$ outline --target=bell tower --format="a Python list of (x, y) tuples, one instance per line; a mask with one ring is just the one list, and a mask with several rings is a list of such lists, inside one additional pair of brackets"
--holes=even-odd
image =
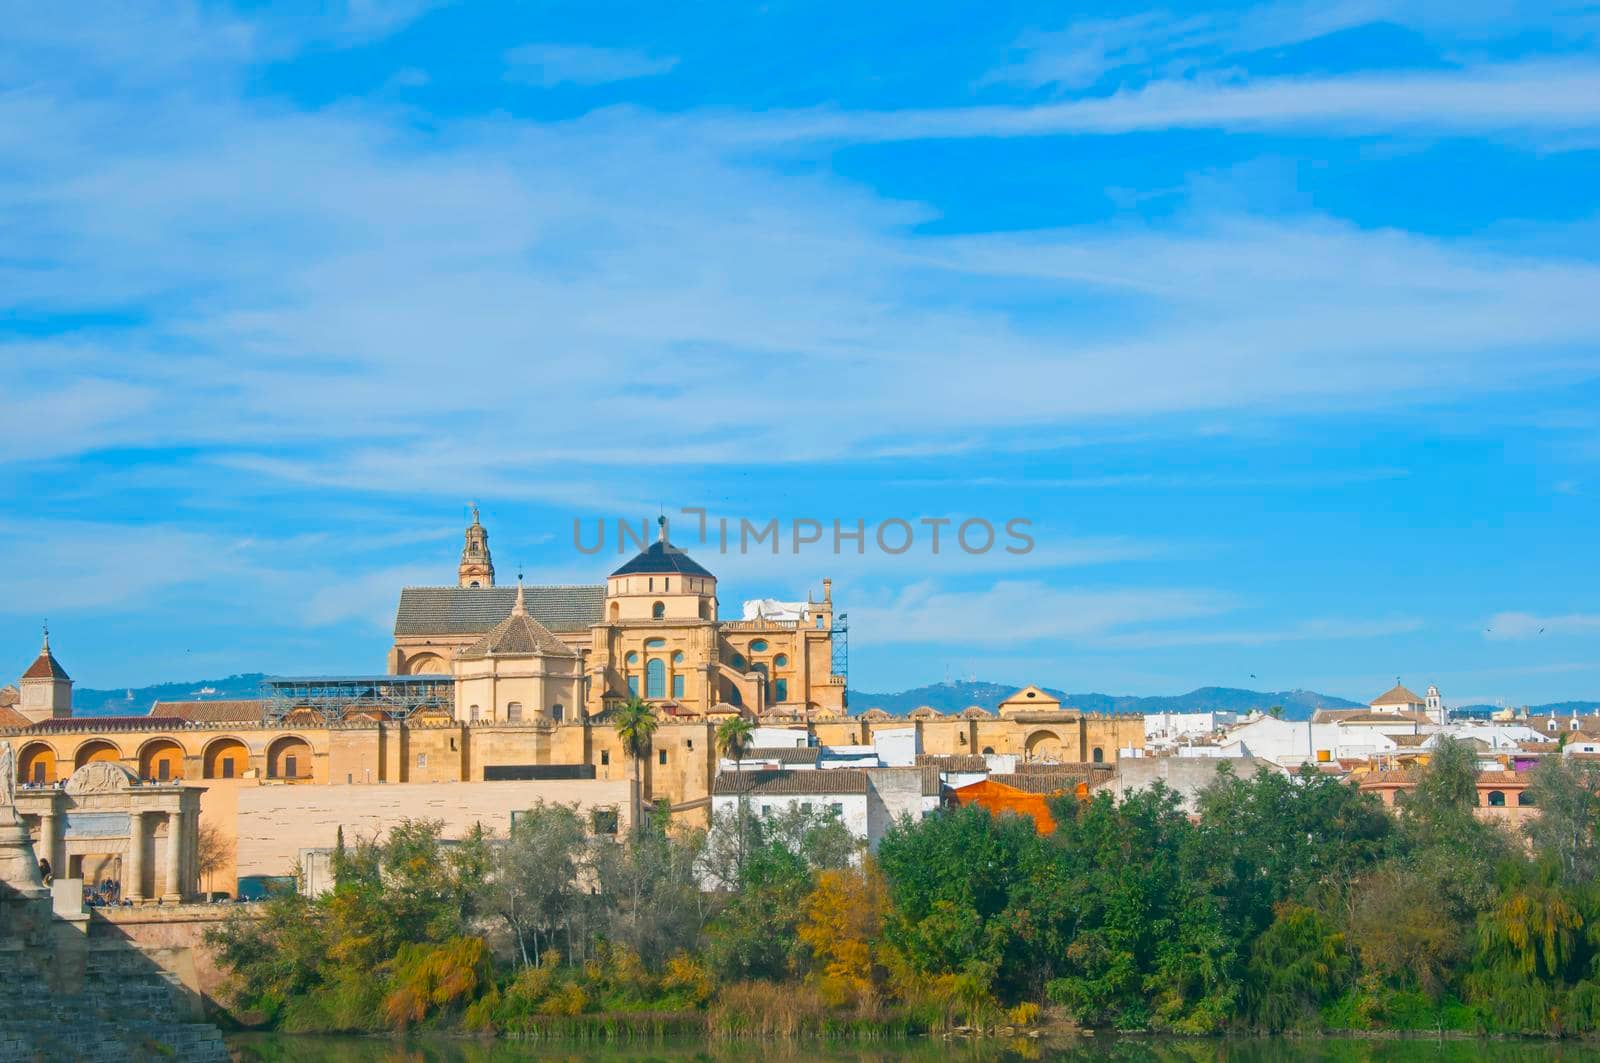
[(465, 530), (465, 541), (458, 569), (458, 584), (462, 587), (494, 587), (494, 570), (487, 540), (487, 530), (481, 525), (478, 507), (474, 504), (471, 509), (473, 522)]
[(51, 652), (47, 627), (44, 631), (42, 648), (38, 657), (22, 675), (19, 683), (20, 693), (19, 712), (33, 722), (70, 717), (72, 681)]

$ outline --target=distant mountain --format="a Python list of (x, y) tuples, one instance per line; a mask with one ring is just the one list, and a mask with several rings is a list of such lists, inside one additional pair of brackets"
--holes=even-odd
[(156, 701), (197, 700), (227, 700), (259, 697), (259, 685), (265, 677), (263, 673), (246, 673), (225, 678), (161, 684), (143, 687), (108, 690), (75, 687), (73, 691), (73, 712), (80, 716), (139, 715), (146, 714)]
[[(1530, 715), (1541, 715), (1553, 713), (1559, 715), (1591, 715), (1600, 709), (1600, 701), (1583, 701), (1567, 701), (1527, 706), (1512, 706), (1517, 709), (1525, 708)], [(1453, 711), (1477, 714), (1487, 714), (1502, 710), (1505, 706), (1481, 704), (1462, 706), (1452, 706)]]
[[(1361, 708), (1366, 704), (1308, 690), (1265, 692), (1219, 687), (1203, 687), (1179, 696), (1119, 696), (1096, 693), (1071, 693), (1041, 687), (1068, 706), (1087, 712), (1145, 714), (1215, 710), (1240, 712), (1283, 705), (1285, 719), (1307, 719), (1317, 707), (1340, 709)], [(876, 706), (897, 715), (925, 704), (945, 713), (977, 704), (993, 712), (1000, 701), (1024, 685), (976, 681), (939, 683), (897, 693), (847, 692), (850, 711), (855, 714)]]

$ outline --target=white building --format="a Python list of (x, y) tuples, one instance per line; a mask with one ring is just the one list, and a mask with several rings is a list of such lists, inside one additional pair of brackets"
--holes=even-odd
[(712, 813), (718, 817), (736, 815), (741, 798), (750, 816), (767, 817), (795, 808), (811, 811), (833, 811), (855, 838), (873, 851), (888, 829), (903, 816), (919, 820), (940, 806), (940, 773), (933, 766), (898, 768), (825, 768), (803, 771), (723, 773), (713, 782)]
[(1147, 743), (1154, 739), (1176, 739), (1182, 737), (1201, 737), (1210, 735), (1236, 725), (1239, 721), (1239, 714), (1231, 711), (1207, 711), (1186, 713), (1165, 712), (1144, 715), (1144, 729)]

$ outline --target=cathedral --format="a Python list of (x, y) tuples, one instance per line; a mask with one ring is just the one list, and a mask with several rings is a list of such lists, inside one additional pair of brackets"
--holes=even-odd
[(770, 616), (758, 607), (736, 621), (720, 617), (716, 576), (668, 540), (666, 518), (660, 518), (658, 539), (596, 585), (497, 586), (487, 532), (475, 508), (464, 539), (455, 585), (402, 589), (388, 664), (389, 674), (451, 677), (456, 687), (455, 717), (462, 722), (548, 719), (553, 722), (594, 717), (635, 695), (657, 705), (667, 716), (694, 719), (742, 712), (806, 719), (838, 717), (845, 712), (845, 677), (835, 665), (836, 626), (829, 579), (822, 580), (822, 595)]

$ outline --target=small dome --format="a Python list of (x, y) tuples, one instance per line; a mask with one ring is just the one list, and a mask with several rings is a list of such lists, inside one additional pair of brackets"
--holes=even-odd
[(678, 574), (710, 578), (714, 579), (713, 574), (691, 558), (685, 551), (674, 546), (662, 538), (610, 574), (614, 577), (637, 574)]

